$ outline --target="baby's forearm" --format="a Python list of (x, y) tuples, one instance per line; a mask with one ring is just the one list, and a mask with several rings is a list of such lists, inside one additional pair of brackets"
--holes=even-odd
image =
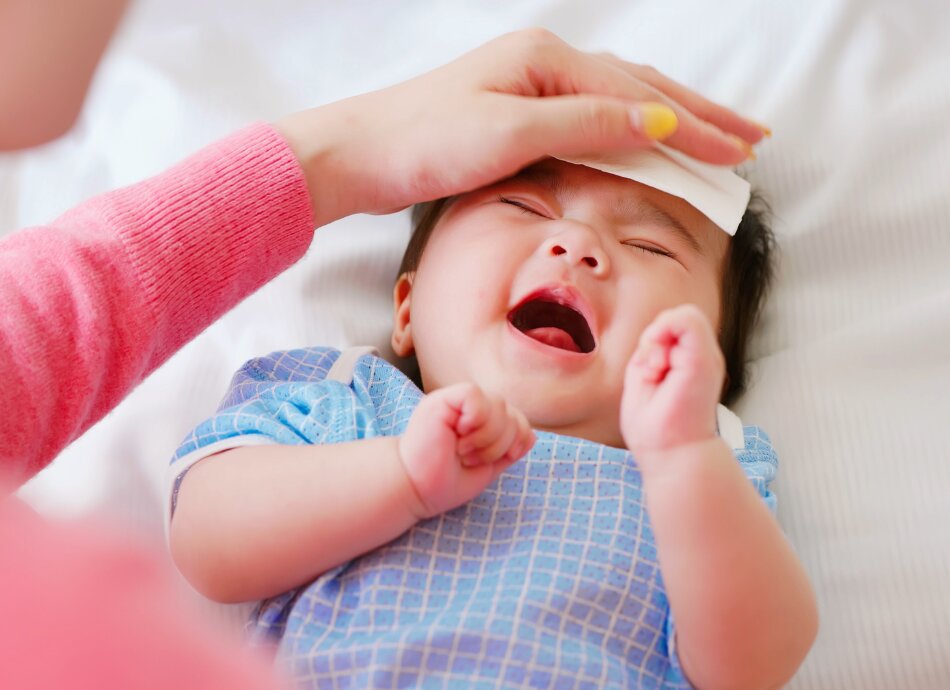
[(233, 602), (264, 598), (296, 587), (337, 565), (398, 537), (416, 522), (413, 509), (414, 493), (397, 454), (397, 438), (386, 437), (340, 444), (316, 446), (255, 446), (239, 448), (208, 458), (191, 469), (182, 482), (169, 538), (173, 559), (187, 579), (206, 596), (220, 601)]
[(692, 683), (701, 690), (781, 687), (792, 675), (811, 646), (817, 629), (817, 615), (813, 593), (803, 570), (779, 526), (742, 471), (726, 444), (717, 438), (669, 450), (641, 462), (647, 506), (657, 543), (659, 562), (677, 626), (676, 642), (683, 666)]

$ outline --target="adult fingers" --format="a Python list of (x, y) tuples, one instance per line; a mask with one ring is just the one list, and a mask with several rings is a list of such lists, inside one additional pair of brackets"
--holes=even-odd
[[(678, 126), (675, 132), (665, 139), (665, 143), (695, 158), (716, 164), (733, 165), (740, 163), (751, 155), (751, 148), (748, 142), (695, 115), (690, 109), (651, 84), (637, 77), (618, 60), (613, 61), (576, 50), (551, 34), (533, 32), (528, 34), (529, 49), (521, 63), (521, 80), (511, 79), (493, 90), (514, 95), (542, 97), (526, 100), (525, 107), (531, 102), (559, 101), (576, 104), (583, 112), (568, 115), (583, 125), (581, 132), (598, 132), (597, 123), (604, 119), (603, 108), (611, 98), (631, 106), (644, 102), (660, 103), (669, 107), (677, 116)], [(603, 141), (595, 139), (586, 150), (576, 150), (575, 154), (604, 152)], [(626, 137), (623, 148), (647, 145), (648, 141)], [(547, 134), (562, 136), (564, 131), (556, 127)], [(552, 145), (559, 146), (557, 139), (551, 139)], [(574, 101), (563, 99), (574, 96)], [(593, 119), (594, 125), (586, 126)]]
[(629, 103), (620, 99), (596, 96), (580, 95), (519, 100), (516, 116), (522, 118), (516, 134), (520, 143), (527, 143), (537, 159), (546, 156), (575, 156), (644, 148), (660, 140), (700, 160), (719, 165), (737, 165), (748, 157), (748, 144), (739, 145), (736, 140), (692, 116), (681, 108), (654, 102)]
[(695, 116), (717, 127), (724, 132), (732, 134), (750, 143), (758, 143), (763, 137), (771, 134), (769, 128), (705, 97), (695, 91), (665, 75), (653, 67), (631, 63), (609, 53), (600, 53), (597, 57), (655, 88), (689, 110)]

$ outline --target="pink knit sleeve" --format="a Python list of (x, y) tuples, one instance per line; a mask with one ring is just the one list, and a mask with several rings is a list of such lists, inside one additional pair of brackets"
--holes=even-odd
[(150, 372), (227, 310), (301, 257), (312, 239), (313, 223), (309, 195), (302, 171), (285, 141), (269, 125), (257, 124), (210, 146), (161, 175), (90, 200), (46, 226), (17, 231), (0, 242), (0, 473), (21, 482), (46, 465), (58, 452), (111, 409)]

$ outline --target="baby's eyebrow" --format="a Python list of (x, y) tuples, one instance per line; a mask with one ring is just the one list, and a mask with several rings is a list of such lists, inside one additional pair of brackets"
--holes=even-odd
[(639, 220), (653, 223), (660, 227), (671, 231), (682, 239), (693, 250), (699, 254), (704, 254), (703, 249), (693, 233), (671, 214), (647, 200), (642, 199), (626, 199), (619, 205), (618, 216), (625, 218), (634, 218)]
[[(696, 253), (703, 254), (703, 248), (693, 233), (671, 214), (644, 198), (631, 197), (623, 198), (616, 210), (617, 218), (636, 219), (642, 222), (650, 222), (661, 228), (669, 230), (678, 236)], [(505, 182), (526, 182), (536, 184), (547, 189), (557, 197), (565, 194), (570, 195), (574, 190), (568, 187), (559, 171), (533, 166), (520, 171)]]
[(563, 180), (563, 176), (556, 171), (535, 165), (524, 169), (502, 182), (523, 182), (534, 183), (547, 189), (557, 196), (561, 192), (565, 190), (565, 185)]

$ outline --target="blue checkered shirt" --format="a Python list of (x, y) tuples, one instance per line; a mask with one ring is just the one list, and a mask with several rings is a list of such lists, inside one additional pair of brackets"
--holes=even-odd
[[(302, 688), (372, 688), (473, 689), (530, 688), (592, 690), (603, 688), (690, 688), (672, 646), (674, 625), (660, 572), (636, 462), (627, 451), (576, 438), (539, 431), (534, 449), (472, 502), (421, 523), (392, 542), (329, 571), (307, 585), (260, 603), (248, 625), (254, 637), (277, 641), (279, 658)], [(236, 374), (218, 413), (191, 432), (174, 455), (173, 465), (204, 447), (236, 440), (282, 444), (325, 444), (401, 434), (423, 394), (404, 374), (382, 359), (367, 354), (358, 360), (350, 385), (324, 379), (340, 352), (327, 347), (275, 353), (248, 363)], [(778, 461), (766, 435), (756, 427), (744, 427), (745, 449), (736, 452), (739, 464), (773, 511), (775, 498), (769, 489)]]

